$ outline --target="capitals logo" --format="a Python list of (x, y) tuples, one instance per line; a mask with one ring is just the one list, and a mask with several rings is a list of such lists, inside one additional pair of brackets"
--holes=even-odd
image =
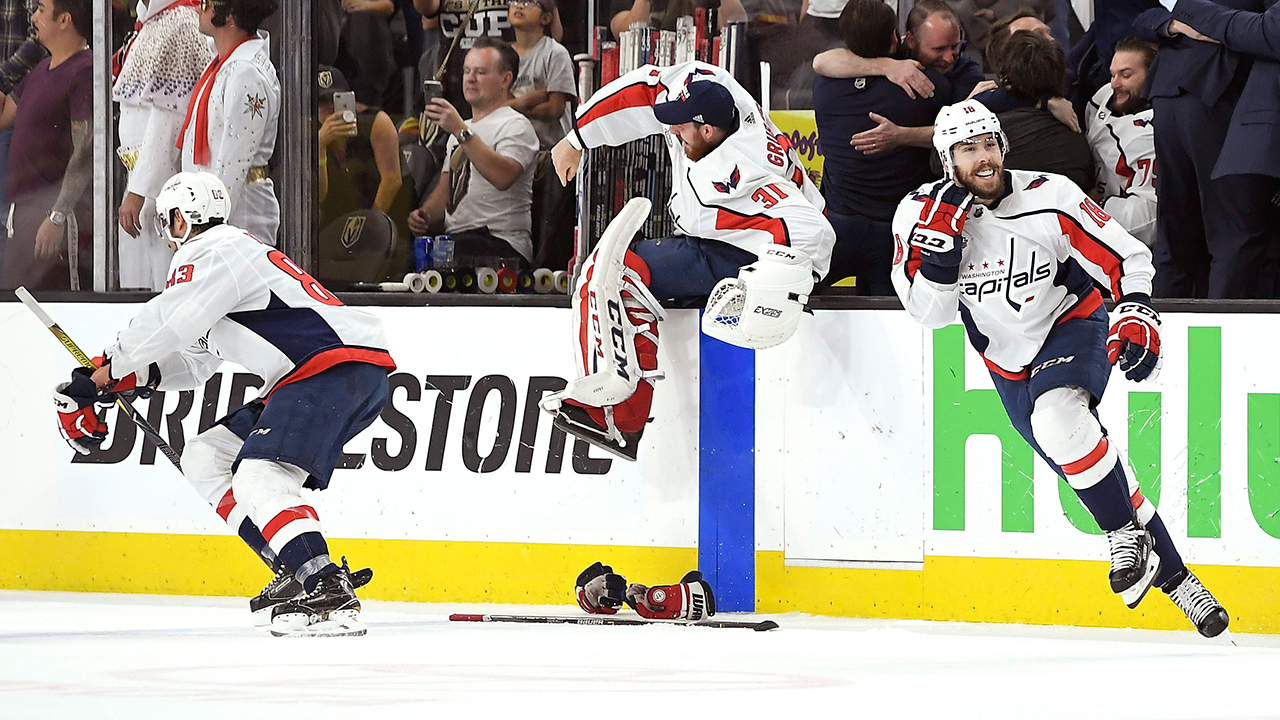
[(1152, 121), (1150, 119), (1138, 118), (1133, 119), (1133, 125), (1136, 127), (1140, 127), (1144, 128), (1150, 126)]
[(1037, 188), (1041, 186), (1048, 181), (1047, 176), (1043, 175), (1039, 175), (1032, 180), (1024, 190), (1031, 190)]
[(711, 185), (718, 191), (725, 194), (729, 194), (738, 187), (740, 180), (740, 171), (736, 164), (733, 170), (726, 182), (713, 181)]

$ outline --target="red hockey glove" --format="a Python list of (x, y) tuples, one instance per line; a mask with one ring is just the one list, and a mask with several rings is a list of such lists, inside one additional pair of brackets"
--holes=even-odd
[(698, 621), (715, 614), (715, 600), (711, 586), (702, 578), (702, 574), (697, 570), (687, 573), (679, 584), (664, 586), (647, 587), (641, 584), (632, 584), (626, 591), (626, 601), (637, 613), (646, 618)]
[(577, 579), (576, 595), (580, 606), (588, 613), (597, 614), (616, 614), (618, 608), (623, 604), (626, 587), (626, 581), (624, 577), (613, 572), (612, 567), (596, 562), (581, 573)]
[(961, 234), (969, 211), (974, 201), (974, 195), (952, 181), (938, 183), (926, 199), (917, 224), (908, 239), (910, 245), (921, 250), (922, 270), (928, 279), (943, 284), (957, 283), (963, 245)]
[(1160, 334), (1161, 325), (1158, 312), (1151, 306), (1150, 298), (1144, 295), (1134, 294), (1120, 299), (1114, 310), (1115, 321), (1111, 326), (1107, 344), (1108, 359), (1113, 364), (1118, 364), (1127, 379), (1137, 382), (1156, 379), (1162, 364)]
[[(118, 379), (113, 378), (100, 392), (103, 401), (110, 402), (112, 396), (119, 395), (130, 401), (138, 398), (145, 399), (150, 397), (160, 382), (161, 375), (157, 363), (152, 363), (142, 371), (128, 374)], [(111, 358), (104, 356), (98, 356), (92, 359), (97, 368), (111, 363)]]
[(54, 393), (54, 401), (57, 412), (60, 432), (71, 447), (80, 454), (86, 455), (101, 445), (108, 433), (108, 425), (97, 417), (95, 403), (99, 402), (98, 390), (90, 377), (92, 370), (85, 368), (77, 368), (72, 372), (72, 381), (56, 385)]

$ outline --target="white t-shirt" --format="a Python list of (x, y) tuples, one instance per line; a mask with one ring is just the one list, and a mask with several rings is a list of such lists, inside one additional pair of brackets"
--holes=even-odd
[(825, 18), (838, 18), (847, 4), (848, 0), (809, 0), (807, 15)]
[[(536, 88), (544, 88), (549, 92), (563, 93), (573, 98), (577, 92), (572, 61), (567, 49), (550, 37), (545, 36), (521, 58), (517, 80), (511, 91), (516, 98)], [(572, 129), (570, 103), (566, 102), (564, 113), (558, 121), (550, 121), (531, 119), (540, 143), (540, 149), (549, 150)]]
[(447, 164), (445, 169), (450, 173), (450, 199), (445, 220), (446, 232), (453, 233), (487, 226), (491, 234), (504, 240), (528, 260), (532, 259), (531, 221), (532, 185), (536, 155), (538, 151), (538, 138), (531, 122), (516, 110), (504, 105), (478, 121), (473, 119), (465, 121), (476, 137), (500, 155), (516, 160), (524, 171), (510, 188), (501, 192), (478, 172), (458, 145), (456, 137), (450, 139), (446, 151)]

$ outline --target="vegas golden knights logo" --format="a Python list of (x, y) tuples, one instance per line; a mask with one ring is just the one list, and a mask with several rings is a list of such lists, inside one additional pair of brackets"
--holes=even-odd
[(341, 241), (344, 247), (349, 250), (359, 241), (365, 225), (366, 219), (363, 215), (357, 215), (347, 219), (341, 237)]

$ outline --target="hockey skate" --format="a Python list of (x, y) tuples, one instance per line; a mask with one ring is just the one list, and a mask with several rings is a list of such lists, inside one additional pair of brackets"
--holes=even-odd
[[(281, 569), (255, 598), (250, 599), (249, 604), (255, 627), (266, 628), (272, 624), (272, 611), (278, 606), (303, 594), (303, 587), (289, 571)], [(341, 572), (347, 574), (354, 590), (366, 585), (372, 580), (373, 572), (369, 567), (351, 572), (346, 557), (341, 558)]]
[(1147, 530), (1132, 520), (1123, 527), (1107, 533), (1111, 557), (1109, 580), (1112, 591), (1119, 594), (1129, 609), (1135, 609), (1150, 589), (1160, 565), (1160, 558), (1153, 550), (1154, 540)]
[(320, 579), (313, 591), (277, 605), (272, 611), (270, 631), (273, 636), (362, 636), (368, 631), (359, 618), (361, 606), (352, 586), (351, 579), (347, 573), (340, 571)]
[(595, 422), (585, 408), (571, 403), (562, 403), (557, 410), (553, 423), (553, 427), (583, 440), (597, 447), (623, 459), (634, 462), (636, 459), (640, 440), (643, 434), (643, 428), (639, 431), (632, 433), (617, 431), (616, 435), (621, 436), (621, 441), (610, 434), (608, 429)]
[(1185, 569), (1174, 578), (1163, 589), (1173, 602), (1180, 608), (1202, 636), (1209, 638), (1217, 637), (1227, 629), (1229, 622), (1229, 615), (1224, 608), (1189, 569)]

